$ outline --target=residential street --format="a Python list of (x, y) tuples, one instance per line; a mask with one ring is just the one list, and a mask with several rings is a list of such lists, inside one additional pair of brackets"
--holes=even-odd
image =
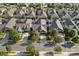
[[(42, 38), (40, 42), (41, 43), (35, 43), (34, 46), (35, 46), (37, 50), (42, 51), (53, 51), (54, 46), (52, 45), (48, 45), (46, 40), (45, 39), (45, 35), (43, 39), (43, 35)], [(12, 45), (12, 51), (19, 51), (23, 52), (26, 51), (26, 48), (28, 44), (27, 39), (26, 37), (24, 40), (23, 38), (23, 40), (18, 42), (18, 43)], [(71, 51), (75, 52), (79, 52), (79, 44), (78, 44), (70, 48), (61, 47), (63, 48), (63, 52), (73, 52)], [(2, 45), (8, 42), (8, 37), (7, 36), (9, 35), (6, 35), (6, 39), (5, 37), (4, 39), (0, 44), (0, 51), (5, 50), (5, 46)]]

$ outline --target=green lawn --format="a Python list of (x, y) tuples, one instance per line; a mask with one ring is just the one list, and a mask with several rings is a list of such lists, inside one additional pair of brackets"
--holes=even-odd
[(0, 34), (0, 40), (4, 39), (3, 38), (4, 34), (5, 33)]

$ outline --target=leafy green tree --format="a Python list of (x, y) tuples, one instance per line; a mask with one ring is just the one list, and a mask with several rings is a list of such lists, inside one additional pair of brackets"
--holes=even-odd
[(55, 8), (54, 4), (52, 2), (51, 4), (49, 3), (46, 5), (50, 8)]
[(0, 31), (0, 40), (2, 40), (4, 35), (3, 31), (2, 30), (1, 28)]
[(73, 38), (72, 41), (79, 44), (79, 36), (77, 36)]
[(47, 34), (46, 39), (48, 42), (52, 40), (52, 36), (48, 35)]
[(58, 7), (59, 9), (63, 9), (64, 7), (63, 3), (62, 5), (61, 3)]
[(4, 51), (0, 51), (0, 56), (7, 56), (8, 54)]
[(35, 56), (39, 56), (39, 53), (37, 49), (35, 52)]
[(61, 46), (56, 46), (54, 49), (55, 52), (62, 52), (62, 50)]
[(51, 20), (52, 16), (51, 15), (47, 15), (48, 19)]
[(66, 35), (65, 40), (69, 42), (70, 40), (71, 42), (72, 38), (68, 36), (67, 37)]
[(69, 28), (65, 28), (64, 30), (65, 36), (69, 36), (69, 33), (70, 29)]
[(31, 41), (33, 42), (37, 42), (40, 38), (40, 33), (38, 31), (34, 31), (36, 32), (33, 32), (30, 36)]
[(61, 43), (62, 41), (62, 40), (61, 36), (58, 36), (58, 35), (54, 37), (55, 44), (56, 43)]
[(9, 44), (8, 46), (7, 44), (6, 49), (7, 52), (11, 52), (12, 48)]
[(70, 38), (71, 37), (75, 37), (77, 34), (77, 30), (75, 29), (71, 29), (69, 33)]
[(14, 41), (16, 42), (20, 40), (21, 38), (21, 36), (19, 34), (16, 30), (17, 29), (11, 29), (9, 32), (9, 38)]
[(51, 36), (53, 36), (53, 37), (57, 35), (58, 33), (59, 32), (55, 29), (52, 29), (50, 32)]
[(36, 8), (39, 9), (43, 8), (42, 7), (40, 3), (38, 3), (37, 5), (36, 3)]
[(26, 51), (30, 53), (32, 57), (33, 56), (39, 56), (39, 52), (37, 51), (33, 45), (30, 45), (26, 47)]

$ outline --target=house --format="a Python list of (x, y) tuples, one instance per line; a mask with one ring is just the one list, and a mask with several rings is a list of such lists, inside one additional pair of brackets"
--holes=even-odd
[(8, 14), (11, 18), (14, 14), (15, 8), (11, 8), (11, 9), (7, 11)]
[(75, 11), (68, 11), (68, 13), (71, 17), (72, 18), (73, 18), (79, 14)]
[(36, 17), (36, 10), (34, 9), (27, 9), (25, 13), (26, 18), (29, 19), (35, 19)]
[(22, 33), (23, 32), (27, 30), (26, 27), (26, 23), (16, 23), (16, 27), (17, 31)]
[(18, 32), (23, 32), (26, 27), (26, 19), (20, 19), (16, 20), (16, 25), (15, 25)]
[(7, 30), (14, 28), (16, 25), (16, 20), (18, 19), (13, 18), (11, 19), (10, 20), (5, 26), (5, 31), (9, 31)]
[(24, 19), (20, 19), (18, 20), (23, 20), (23, 21), (19, 22), (16, 23), (16, 28), (18, 32), (30, 32), (31, 27), (32, 25), (32, 21), (33, 23), (32, 19), (29, 19), (25, 20), (24, 22)]
[(77, 30), (79, 30), (79, 19), (77, 18), (76, 18), (73, 20), (76, 25)]
[(59, 17), (61, 17), (65, 16), (66, 13), (65, 13), (64, 9), (60, 9), (56, 10), (56, 11)]
[(4, 28), (2, 26), (2, 18), (0, 18), (0, 28)]
[(58, 13), (57, 15), (55, 8), (54, 10), (53, 8), (54, 14), (52, 16), (53, 19), (59, 19)]
[(64, 19), (64, 22), (63, 27), (65, 28), (66, 27), (70, 28), (77, 27), (75, 23), (72, 19)]
[(79, 19), (79, 14), (77, 15), (71, 19), (75, 20), (73, 19)]
[(2, 18), (2, 23), (5, 24), (3, 23), (8, 23), (10, 19)]
[(41, 9), (37, 9), (36, 12), (36, 18), (41, 19), (47, 19), (47, 16), (46, 12)]
[(16, 22), (19, 23), (25, 23), (26, 21), (26, 19), (17, 19)]
[(49, 7), (46, 11), (47, 14), (53, 16), (50, 18), (54, 19), (58, 19), (59, 18), (58, 14), (57, 14), (55, 9), (50, 8)]
[(60, 18), (64, 19), (71, 19), (71, 17), (68, 13), (68, 10), (64, 10), (65, 14), (65, 15)]
[(48, 23), (49, 29), (56, 29), (60, 32), (64, 31), (63, 30), (63, 27), (59, 20), (60, 19), (53, 20), (55, 19), (51, 20), (48, 21), (49, 25)]
[(8, 10), (8, 9), (4, 11), (2, 15), (3, 18), (5, 18), (9, 19), (10, 17), (8, 13), (7, 14)]
[(0, 15), (4, 14), (2, 13), (7, 9), (5, 8), (0, 8), (0, 13), (1, 11)]
[(37, 22), (33, 24), (33, 30), (36, 31), (41, 32), (39, 33), (43, 34), (47, 33), (47, 29), (46, 20), (44, 19), (40, 19), (36, 21)]
[(23, 14), (24, 16), (25, 12), (25, 11), (20, 8), (16, 8), (16, 10), (14, 12), (14, 17), (19, 18), (21, 18)]

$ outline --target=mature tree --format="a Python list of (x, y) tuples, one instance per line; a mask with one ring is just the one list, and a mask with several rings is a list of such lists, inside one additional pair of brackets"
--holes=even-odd
[(30, 40), (32, 40), (32, 42), (35, 42), (39, 40), (40, 38), (40, 33), (37, 31), (33, 32), (29, 37)]
[(26, 51), (29, 52), (32, 56), (36, 55), (34, 56), (39, 56), (39, 52), (37, 51), (33, 45), (30, 45), (26, 47)]
[(8, 46), (7, 44), (6, 49), (7, 52), (11, 52), (12, 48), (9, 44)]
[(62, 5), (61, 3), (58, 7), (59, 9), (63, 9), (64, 7), (63, 3)]
[(73, 38), (72, 41), (79, 44), (79, 36), (77, 36)]
[(0, 40), (2, 40), (4, 35), (3, 31), (2, 30), (1, 28), (0, 31)]
[(55, 29), (52, 29), (50, 32), (51, 36), (53, 36), (53, 37), (57, 35), (58, 33), (59, 32)]
[(49, 3), (46, 5), (50, 8), (55, 8), (54, 4), (52, 2), (51, 4)]
[(64, 30), (65, 36), (67, 36), (71, 37), (71, 38), (76, 36), (77, 35), (77, 31), (78, 30), (74, 29), (65, 28)]
[(47, 15), (49, 21), (50, 19), (51, 21), (52, 16), (51, 15)]
[(0, 34), (4, 33), (3, 32), (1, 28), (0, 30)]
[(62, 50), (61, 46), (56, 46), (54, 49), (54, 51), (58, 52), (56, 53), (62, 52)]
[(69, 33), (70, 38), (71, 37), (75, 37), (77, 34), (77, 30), (75, 29), (71, 29)]
[(36, 3), (36, 8), (39, 9), (43, 8), (42, 7), (42, 6), (39, 2), (37, 5)]
[(55, 44), (56, 43), (61, 43), (62, 41), (62, 40), (61, 36), (58, 36), (58, 35), (54, 37)]
[(64, 28), (64, 30), (65, 36), (69, 36), (69, 32), (71, 30), (68, 28)]
[(68, 36), (67, 37), (66, 35), (65, 40), (69, 42), (70, 40), (71, 42), (72, 38)]
[(46, 39), (48, 42), (52, 40), (52, 36), (48, 35), (47, 34)]
[(11, 29), (9, 32), (9, 38), (14, 41), (16, 42), (20, 40), (21, 38), (19, 34), (16, 30), (17, 29)]
[(8, 54), (4, 51), (0, 51), (0, 56), (7, 56)]

